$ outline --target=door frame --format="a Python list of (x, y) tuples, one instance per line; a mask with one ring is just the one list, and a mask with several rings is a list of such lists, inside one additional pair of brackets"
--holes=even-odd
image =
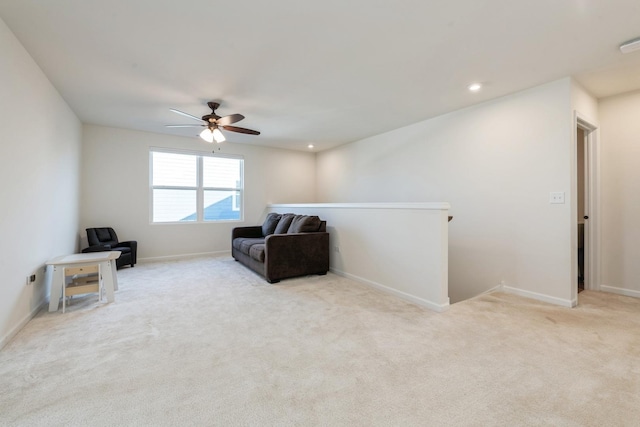
[(577, 248), (578, 244), (577, 225), (577, 128), (583, 129), (585, 135), (586, 176), (585, 185), (587, 191), (586, 198), (585, 215), (589, 216), (588, 222), (585, 226), (584, 242), (585, 250), (584, 254), (585, 276), (585, 290), (600, 290), (600, 250), (601, 246), (600, 229), (600, 156), (599, 129), (595, 122), (576, 110), (574, 114), (573, 139), (573, 163), (572, 188), (575, 195), (572, 199), (572, 218), (571, 222), (573, 239), (572, 246), (572, 271), (573, 275), (572, 286), (572, 296), (577, 300)]

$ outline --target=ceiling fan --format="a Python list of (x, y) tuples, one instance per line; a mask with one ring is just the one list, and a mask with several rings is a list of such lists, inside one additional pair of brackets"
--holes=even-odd
[(200, 118), (176, 109), (169, 109), (173, 112), (198, 121), (204, 121), (204, 124), (190, 124), (164, 125), (167, 127), (177, 128), (178, 127), (206, 127), (200, 134), (200, 137), (211, 144), (214, 140), (218, 143), (226, 140), (220, 129), (235, 132), (253, 135), (260, 135), (259, 131), (233, 126), (230, 125), (244, 119), (244, 116), (240, 114), (234, 114), (221, 117), (214, 111), (221, 105), (217, 102), (210, 101), (207, 104), (212, 111), (211, 114), (204, 115)]

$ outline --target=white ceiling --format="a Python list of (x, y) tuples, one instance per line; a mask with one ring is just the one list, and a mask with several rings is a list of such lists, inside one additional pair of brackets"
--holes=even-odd
[[(493, 98), (567, 76), (573, 76), (598, 98), (640, 88), (640, 52), (623, 56), (618, 49), (620, 43), (640, 36), (640, 0), (540, 0), (533, 2), (498, 0), (340, 0), (307, 1), (299, 0), (245, 1), (191, 0), (1, 0), (0, 15), (84, 123), (195, 137), (197, 129), (166, 129), (164, 125), (190, 122), (168, 109), (174, 108), (199, 116), (209, 113), (206, 100), (220, 101), (219, 115), (241, 113), (247, 118), (236, 125), (262, 131), (259, 137), (226, 132), (228, 141), (305, 150), (309, 142), (321, 150), (383, 132)], [(486, 84), (481, 93), (471, 94), (465, 87), (476, 80)]]

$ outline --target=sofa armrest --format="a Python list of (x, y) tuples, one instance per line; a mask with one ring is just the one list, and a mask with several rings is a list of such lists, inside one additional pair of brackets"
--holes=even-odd
[(137, 241), (123, 241), (125, 242), (120, 242), (119, 241), (118, 246), (129, 247), (131, 250), (132, 264), (138, 263), (137, 262)]
[(329, 232), (307, 232), (305, 233), (283, 234), (268, 235), (265, 239), (265, 275), (268, 281), (277, 281), (283, 278), (314, 274), (325, 274), (329, 269)]
[(90, 246), (82, 250), (82, 253), (98, 252), (109, 251), (111, 250), (111, 245), (106, 244), (102, 244), (100, 245), (96, 245)]
[(239, 237), (250, 238), (258, 238), (263, 237), (262, 232), (262, 226), (249, 226), (247, 227), (237, 227), (232, 230), (232, 240)]

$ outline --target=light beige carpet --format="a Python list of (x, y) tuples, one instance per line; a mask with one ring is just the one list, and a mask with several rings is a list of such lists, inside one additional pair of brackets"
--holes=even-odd
[(333, 274), (288, 280), (272, 286), (228, 257), (145, 264), (119, 271), (120, 289), (113, 304), (97, 303), (93, 297), (74, 300), (66, 314), (41, 312), (0, 353), (0, 425), (23, 426), (120, 426), (124, 425), (177, 426), (504, 426), (531, 425), (584, 426), (640, 426), (640, 300), (610, 294), (582, 291), (578, 309), (567, 309), (506, 294), (495, 293), (453, 305), (448, 312), (436, 314)]

